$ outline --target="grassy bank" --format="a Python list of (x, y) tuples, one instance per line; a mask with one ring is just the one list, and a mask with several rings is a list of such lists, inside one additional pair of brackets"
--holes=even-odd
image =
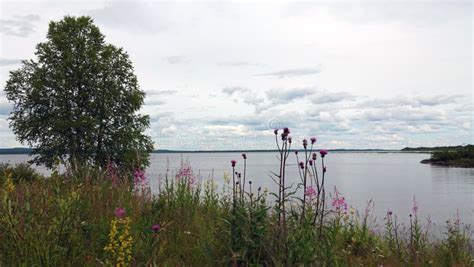
[(447, 148), (443, 150), (438, 150), (433, 152), (430, 159), (426, 159), (420, 162), (423, 163), (427, 163), (440, 166), (457, 167), (461, 167), (474, 168), (474, 145), (465, 145), (467, 146), (462, 146), (451, 148)]
[(469, 232), (457, 218), (447, 220), (446, 231), (443, 239), (430, 239), (430, 224), (422, 225), (416, 215), (416, 206), (409, 225), (401, 227), (393, 213), (387, 211), (384, 233), (376, 234), (369, 223), (370, 209), (359, 213), (347, 207), (342, 197), (336, 195), (331, 198), (322, 224), (312, 222), (315, 211), (310, 204), (302, 217), (301, 201), (295, 200), (287, 203), (284, 231), (279, 221), (279, 205), (268, 205), (271, 194), (260, 188), (254, 188), (247, 182), (247, 191), (234, 191), (231, 183), (218, 193), (213, 182), (198, 183), (190, 167), (185, 164), (161, 183), (159, 194), (151, 196), (144, 174), (136, 171), (132, 180), (109, 169), (105, 172), (84, 169), (79, 175), (53, 173), (50, 178), (18, 179), (19, 172), (12, 168), (5, 168), (1, 180), (2, 187), (0, 191), (0, 265), (9, 266), (77, 266), (122, 265), (143, 266), (147, 265), (168, 266), (223, 266), (227, 265), (250, 266), (292, 266), (302, 264), (314, 266), (405, 266), (409, 265), (458, 266), (472, 266), (473, 255)]

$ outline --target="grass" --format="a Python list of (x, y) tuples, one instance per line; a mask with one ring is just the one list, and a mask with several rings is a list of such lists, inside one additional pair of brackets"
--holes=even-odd
[[(159, 193), (152, 196), (146, 186), (141, 187), (133, 184), (128, 177), (122, 177), (113, 172), (84, 169), (79, 175), (53, 173), (50, 178), (15, 179), (8, 168), (1, 178), (2, 186), (0, 193), (0, 266), (98, 266), (102, 265), (165, 266), (290, 266), (298, 265), (325, 266), (473, 266), (473, 251), (469, 230), (456, 218), (448, 221), (443, 239), (429, 239), (429, 225), (421, 226), (414, 213), (409, 227), (402, 229), (394, 214), (388, 213), (385, 219), (385, 230), (380, 234), (375, 233), (369, 223), (370, 209), (362, 213), (342, 208), (333, 210), (328, 209), (320, 232), (319, 224), (313, 224), (313, 205), (306, 205), (306, 217), (301, 217), (301, 206), (298, 201), (288, 202), (285, 232), (278, 221), (279, 205), (269, 205), (271, 196), (262, 189), (257, 189), (234, 201), (231, 183), (218, 192), (213, 182), (196, 183), (189, 166), (183, 166), (176, 177), (168, 177), (162, 182)], [(116, 214), (116, 208), (123, 208), (126, 214)], [(115, 250), (105, 250), (107, 246), (115, 246)], [(110, 232), (114, 224), (116, 229), (115, 234)], [(152, 229), (152, 225), (159, 225), (160, 229)], [(5, 186), (15, 180), (13, 186)]]

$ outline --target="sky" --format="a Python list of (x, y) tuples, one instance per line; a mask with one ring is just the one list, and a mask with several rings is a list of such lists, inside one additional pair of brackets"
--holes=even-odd
[[(363, 148), (398, 149), (408, 146), (432, 146), (474, 143), (473, 44), (473, 3), (469, 1), (323, 1), (310, 2), (256, 1), (169, 2), (159, 1), (20, 1), (1, 1), (0, 48), (0, 84), (4, 87), (10, 71), (20, 67), (20, 60), (34, 59), (35, 44), (45, 41), (49, 20), (57, 21), (67, 15), (75, 16), (86, 15), (92, 17), (109, 43), (124, 48), (132, 60), (141, 89), (146, 92), (145, 104), (140, 112), (151, 116), (151, 127), (146, 133), (152, 137), (156, 149), (197, 150), (275, 149), (273, 128), (289, 127), (297, 148), (303, 138), (316, 135), (318, 148)], [(0, 96), (0, 147), (21, 147), (9, 127), (8, 116), (12, 106), (1, 91)]]

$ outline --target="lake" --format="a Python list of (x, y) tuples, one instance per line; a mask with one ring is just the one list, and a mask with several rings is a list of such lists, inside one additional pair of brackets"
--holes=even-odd
[[(363, 211), (368, 200), (372, 199), (375, 203), (374, 216), (378, 217), (378, 223), (382, 224), (381, 220), (389, 208), (402, 220), (406, 222), (412, 210), (414, 196), (419, 206), (419, 218), (424, 220), (429, 216), (434, 223), (439, 225), (444, 223), (448, 218), (453, 218), (458, 210), (464, 223), (474, 224), (474, 169), (464, 168), (449, 168), (420, 164), (419, 161), (431, 155), (423, 153), (353, 152), (330, 152), (325, 159), (327, 168), (326, 183), (328, 192), (335, 186), (345, 197), (349, 205)], [(243, 161), (240, 153), (160, 153), (151, 155), (151, 165), (147, 170), (147, 175), (154, 191), (158, 188), (159, 181), (163, 179), (167, 171), (171, 174), (179, 167), (182, 161), (188, 161), (196, 173), (204, 180), (212, 176), (221, 189), (225, 171), (231, 176), (232, 170), (230, 164), (231, 159), (237, 160), (236, 170), (242, 172)], [(278, 166), (277, 153), (265, 152), (247, 153), (247, 179), (252, 180), (254, 189), (260, 186), (275, 191), (277, 187), (270, 177), (270, 171), (277, 172)], [(296, 183), (300, 180), (294, 154), (289, 157), (287, 177), (288, 183)], [(28, 155), (0, 155), (0, 161), (16, 163), (28, 160)], [(37, 168), (41, 173), (48, 173), (44, 168)]]

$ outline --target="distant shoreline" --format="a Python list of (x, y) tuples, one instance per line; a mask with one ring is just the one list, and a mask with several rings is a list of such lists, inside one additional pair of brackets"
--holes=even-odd
[[(259, 153), (278, 152), (278, 150), (224, 150), (162, 150), (158, 149), (150, 153), (156, 154), (173, 153)], [(408, 151), (388, 149), (328, 149), (329, 152), (350, 152), (352, 153), (357, 152), (361, 153), (365, 152), (368, 153), (430, 153), (430, 151)], [(0, 155), (27, 155), (32, 153), (33, 149), (27, 148), (0, 148)], [(303, 150), (291, 150), (301, 152), (305, 150)], [(312, 151), (319, 151), (319, 148)]]

